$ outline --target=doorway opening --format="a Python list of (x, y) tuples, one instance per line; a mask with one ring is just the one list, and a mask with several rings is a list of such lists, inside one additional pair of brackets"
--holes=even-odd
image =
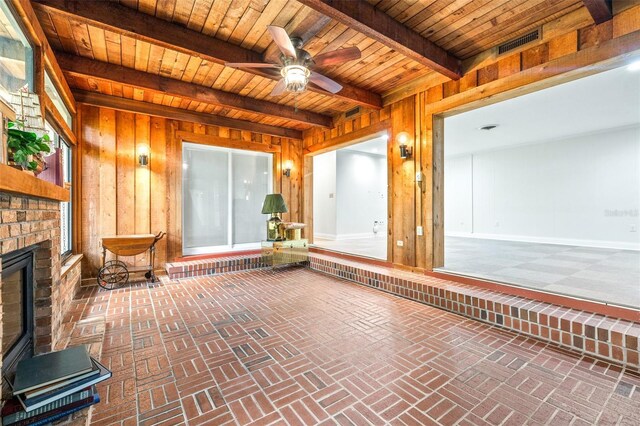
[(388, 193), (387, 134), (313, 157), (313, 204), (314, 244), (319, 247), (334, 251), (382, 260), (387, 260)]
[(444, 266), (442, 271), (610, 304), (640, 308), (640, 129), (640, 73), (628, 67), (621, 67), (449, 117), (444, 118)]

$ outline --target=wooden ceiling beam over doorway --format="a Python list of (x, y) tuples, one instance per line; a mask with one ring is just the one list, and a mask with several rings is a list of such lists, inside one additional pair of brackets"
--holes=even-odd
[[(34, 0), (33, 6), (46, 12), (63, 15), (75, 21), (176, 51), (218, 64), (229, 62), (239, 63), (262, 62), (262, 55), (251, 50), (197, 32), (113, 2), (101, 1)], [(359, 105), (379, 109), (383, 108), (380, 95), (338, 80), (343, 87), (341, 91), (333, 95), (312, 85), (308, 86), (308, 90)], [(281, 76), (258, 68), (246, 68), (241, 70), (273, 80), (279, 80)]]
[(422, 64), (452, 79), (456, 80), (461, 77), (460, 60), (448, 52), (378, 9), (364, 0), (297, 0), (301, 3), (369, 37)]
[(261, 100), (245, 97), (240, 95), (211, 88), (133, 69), (60, 52), (56, 52), (56, 56), (64, 73), (68, 75), (90, 78), (142, 88), (155, 92), (189, 99), (213, 105), (222, 106), (247, 112), (256, 113), (289, 120), (295, 122), (323, 127), (331, 127), (333, 121), (332, 117), (304, 110), (297, 110), (288, 106)]
[(612, 7), (612, 0), (582, 0), (585, 6), (594, 20), (595, 24), (600, 24), (609, 20), (613, 18)]

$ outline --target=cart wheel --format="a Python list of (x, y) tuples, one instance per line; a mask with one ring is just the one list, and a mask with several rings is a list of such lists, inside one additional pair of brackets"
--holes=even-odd
[(100, 270), (97, 279), (98, 284), (105, 289), (110, 290), (127, 284), (129, 279), (129, 272), (124, 262), (117, 260), (113, 260), (106, 263)]
[(144, 276), (148, 279), (152, 277), (152, 275), (150, 271), (147, 271)]

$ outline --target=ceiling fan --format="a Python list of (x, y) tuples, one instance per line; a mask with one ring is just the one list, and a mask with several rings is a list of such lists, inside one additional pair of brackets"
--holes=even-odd
[(310, 69), (319, 66), (338, 65), (361, 57), (361, 51), (356, 47), (350, 47), (320, 54), (314, 58), (306, 51), (302, 49), (303, 41), (299, 38), (289, 36), (284, 28), (276, 26), (268, 26), (268, 31), (281, 52), (280, 59), (281, 64), (259, 63), (228, 63), (224, 65), (235, 68), (271, 68), (280, 69), (281, 79), (272, 90), (271, 96), (279, 96), (286, 91), (296, 93), (305, 91), (308, 83), (310, 82), (333, 94), (341, 90), (342, 86), (333, 80), (321, 74)]

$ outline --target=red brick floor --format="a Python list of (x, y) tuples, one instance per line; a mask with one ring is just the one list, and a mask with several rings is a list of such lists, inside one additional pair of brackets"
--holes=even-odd
[(113, 378), (98, 388), (103, 400), (93, 409), (92, 424), (114, 424), (292, 424), (446, 424), (551, 424), (555, 425), (610, 424), (640, 425), (640, 375), (614, 365), (566, 351), (545, 343), (408, 300), (300, 268), (271, 271), (262, 270), (168, 282), (151, 287), (140, 285), (112, 292), (90, 290), (81, 295), (72, 313), (83, 324), (105, 315), (102, 359), (113, 371)]

